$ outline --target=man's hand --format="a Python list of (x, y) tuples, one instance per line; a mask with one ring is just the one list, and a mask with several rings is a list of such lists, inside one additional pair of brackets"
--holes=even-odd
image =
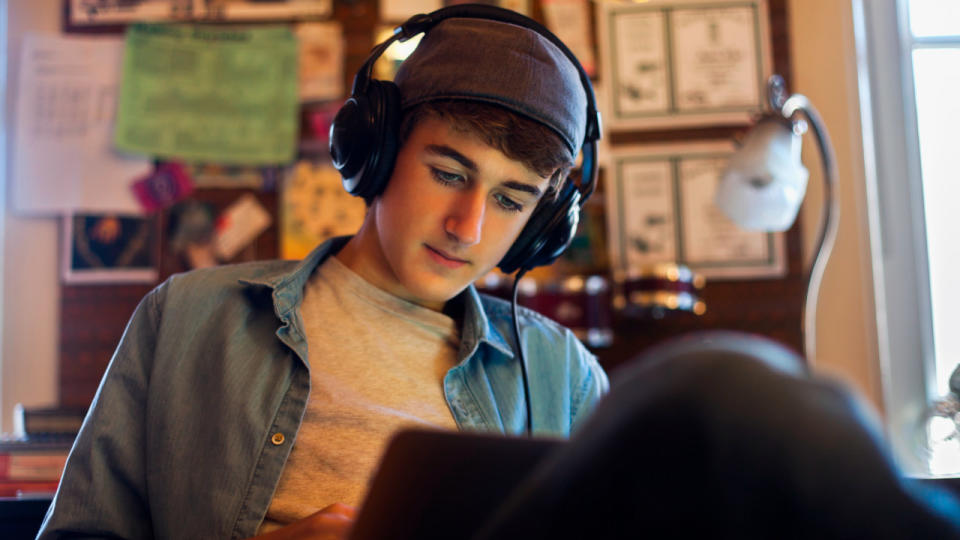
[(334, 503), (313, 514), (267, 534), (256, 537), (268, 540), (302, 539), (313, 540), (346, 540), (356, 516), (356, 508), (340, 503)]

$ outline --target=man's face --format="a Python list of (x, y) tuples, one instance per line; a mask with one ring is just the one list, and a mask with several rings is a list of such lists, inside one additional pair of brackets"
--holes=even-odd
[(497, 265), (520, 233), (550, 181), (471, 134), (456, 130), (445, 120), (429, 117), (421, 120), (399, 152), (393, 173), (383, 194), (371, 206), (361, 235), (368, 231), (377, 237), (379, 251), (368, 245), (361, 256), (362, 264), (353, 269), (375, 285), (405, 299), (436, 309)]

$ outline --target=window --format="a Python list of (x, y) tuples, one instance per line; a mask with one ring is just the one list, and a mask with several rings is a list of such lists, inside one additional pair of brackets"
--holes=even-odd
[(950, 374), (960, 361), (960, 284), (954, 276), (960, 269), (960, 245), (954, 237), (960, 229), (960, 183), (953, 160), (960, 158), (956, 126), (960, 125), (960, 10), (957, 0), (898, 0), (894, 2), (855, 1), (855, 21), (858, 44), (862, 116), (865, 144), (878, 327), (888, 428), (898, 461), (910, 474), (960, 473), (960, 436), (951, 417), (937, 418), (930, 404), (947, 393)]
[(949, 375), (960, 362), (960, 314), (956, 308), (960, 299), (960, 284), (954, 277), (960, 266), (960, 244), (955, 237), (960, 228), (960, 216), (956, 215), (960, 201), (960, 186), (956, 173), (957, 127), (960, 122), (960, 4), (954, 0), (910, 0), (908, 13), (910, 26), (908, 44), (911, 54), (921, 169), (924, 213), (928, 255), (937, 395), (947, 394)]

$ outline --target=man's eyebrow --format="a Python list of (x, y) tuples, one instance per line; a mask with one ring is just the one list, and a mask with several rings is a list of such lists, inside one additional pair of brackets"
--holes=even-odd
[(535, 197), (535, 198), (539, 198), (541, 194), (541, 190), (537, 187), (532, 185), (516, 181), (507, 181), (502, 184), (504, 187), (515, 190), (524, 192), (529, 193)]
[[(455, 160), (472, 172), (476, 173), (478, 168), (475, 162), (456, 150), (446, 145), (438, 145), (432, 144), (425, 147), (428, 152), (450, 158)], [(538, 187), (518, 181), (509, 180), (500, 184), (506, 188), (528, 193), (532, 195), (536, 198), (540, 197), (542, 192)]]
[(426, 146), (426, 150), (432, 153), (453, 159), (455, 160), (475, 174), (478, 170), (477, 164), (472, 160), (456, 150), (446, 145), (436, 145), (432, 144)]

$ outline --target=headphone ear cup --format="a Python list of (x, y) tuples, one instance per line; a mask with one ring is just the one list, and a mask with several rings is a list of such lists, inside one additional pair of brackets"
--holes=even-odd
[(391, 173), (398, 149), (398, 135), (400, 119), (400, 94), (396, 85), (391, 81), (370, 80), (365, 94), (351, 96), (338, 112), (330, 129), (330, 152), (334, 167), (341, 173), (344, 188), (353, 195), (363, 197), (368, 203), (383, 191)]
[(329, 147), (332, 163), (341, 175), (344, 187), (349, 193), (354, 194), (362, 176), (368, 156), (372, 149), (374, 127), (365, 95), (350, 97), (338, 111), (330, 128), (329, 141)]
[(521, 268), (528, 269), (551, 264), (570, 244), (579, 224), (580, 206), (580, 194), (573, 182), (568, 180), (556, 200), (539, 206), (535, 211), (521, 233), (498, 265), (502, 272), (509, 274)]
[(372, 80), (369, 90), (370, 106), (374, 112), (375, 126), (374, 136), (376, 145), (368, 158), (367, 170), (364, 174), (356, 194), (364, 199), (369, 203), (383, 192), (391, 175), (397, 157), (399, 142), (398, 144), (401, 115), (401, 98), (399, 88), (391, 81)]

